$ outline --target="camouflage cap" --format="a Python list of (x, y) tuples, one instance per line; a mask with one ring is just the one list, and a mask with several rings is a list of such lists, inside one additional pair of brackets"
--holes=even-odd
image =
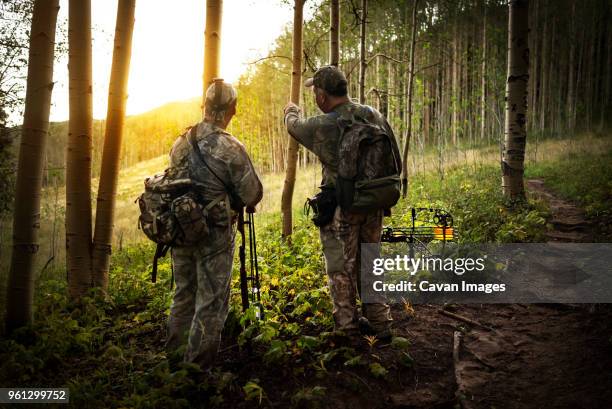
[(211, 113), (225, 112), (237, 99), (237, 90), (230, 84), (225, 82), (220, 78), (215, 78), (212, 83), (208, 88), (206, 92), (205, 106), (205, 110)]
[(313, 77), (306, 80), (304, 84), (307, 87), (315, 86), (317, 88), (323, 89), (329, 94), (336, 96), (343, 96), (347, 94), (347, 79), (341, 70), (336, 67), (331, 65), (327, 65), (320, 68), (316, 71)]

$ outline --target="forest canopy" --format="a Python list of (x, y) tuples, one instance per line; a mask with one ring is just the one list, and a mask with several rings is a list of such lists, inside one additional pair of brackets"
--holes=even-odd
[[(504, 1), (422, 1), (418, 2), (415, 56), (412, 127), (416, 152), (408, 158), (414, 170), (419, 170), (417, 160), (428, 148), (440, 151), (498, 144), (503, 133), (507, 38), (507, 7)], [(612, 31), (607, 23), (611, 12), (609, 2), (602, 0), (574, 1), (532, 0), (529, 5), (530, 27), (529, 46), (531, 55), (527, 127), (533, 142), (540, 136), (561, 136), (576, 131), (601, 131), (609, 122), (612, 55)], [(235, 85), (239, 93), (238, 112), (229, 130), (245, 143), (258, 169), (263, 172), (284, 170), (287, 141), (282, 122), (282, 107), (286, 104), (291, 72), (291, 31), (288, 27), (271, 47), (267, 56), (251, 61)], [(367, 69), (365, 79), (366, 103), (386, 114), (403, 146), (407, 125), (407, 99), (409, 47), (412, 1), (377, 0), (371, 2), (367, 18)], [(149, 112), (127, 118), (120, 161), (122, 168), (166, 154), (177, 136), (201, 118), (200, 99), (169, 103)], [(329, 1), (305, 5), (313, 8), (312, 15), (304, 24), (304, 79), (312, 75), (317, 68), (327, 63), (329, 51)], [(340, 64), (349, 82), (349, 95), (358, 97), (360, 13), (355, 0), (340, 2), (341, 23)], [(55, 176), (63, 180), (64, 147), (67, 123), (52, 123), (47, 151), (47, 183)], [(96, 120), (93, 127), (93, 175), (97, 177), (105, 122)], [(301, 97), (307, 115), (318, 113), (311, 93), (303, 92)], [(305, 150), (300, 148), (298, 166), (304, 166), (317, 160)]]

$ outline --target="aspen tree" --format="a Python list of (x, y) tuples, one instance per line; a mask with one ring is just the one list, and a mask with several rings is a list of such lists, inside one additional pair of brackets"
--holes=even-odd
[(206, 22), (204, 38), (204, 60), (203, 83), (203, 90), (202, 111), (204, 108), (207, 89), (215, 78), (219, 77), (220, 73), (221, 36), (223, 0), (207, 0), (206, 5)]
[(330, 7), (330, 58), (329, 56), (330, 65), (339, 66), (339, 25), (340, 21), (339, 0), (331, 0)]
[(91, 0), (69, 0), (69, 103), (70, 111), (66, 158), (66, 256), (67, 272), (70, 295), (74, 298), (80, 297), (92, 286), (91, 265), (92, 237), (91, 178), (92, 126), (93, 121), (92, 102), (92, 60), (91, 37)]
[(410, 50), (410, 58), (408, 76), (407, 108), (406, 130), (407, 128), (403, 153), (402, 164), (403, 162), (402, 177), (402, 196), (406, 197), (408, 186), (408, 161), (407, 161), (412, 133), (412, 117), (413, 109), (412, 105), (413, 95), (414, 67), (415, 42), (416, 40), (416, 17), (418, 2), (418, 0), (414, 0), (412, 15), (412, 24)]
[(110, 79), (106, 125), (101, 169), (98, 192), (94, 235), (93, 240), (93, 268), (92, 272), (94, 284), (105, 290), (108, 285), (108, 277), (112, 240), (113, 226), (117, 188), (121, 142), (123, 133), (127, 95), (127, 88), (131, 53), (135, 6), (135, 0), (119, 0), (118, 4), (114, 43), (114, 47)]
[(481, 142), (485, 140), (486, 134), (486, 113), (487, 91), (487, 7), (486, 0), (484, 0), (483, 15), (482, 40), (482, 58), (481, 67), (482, 72), (481, 77), (481, 84), (480, 127), (480, 136)]
[[(286, 173), (281, 200), (282, 228), (282, 237), (289, 238), (292, 233), (292, 201), (295, 184), (298, 149), (298, 143), (294, 138), (290, 137), (287, 151), (286, 168)], [(300, 99), (302, 66), (303, 30), (303, 11), (305, 0), (295, 0), (294, 9), (293, 37), (292, 42), (292, 69), (290, 95), (290, 101), (298, 105)]]
[(360, 105), (365, 103), (365, 79), (367, 66), (366, 59), (366, 31), (367, 7), (367, 0), (362, 0), (361, 7), (360, 38), (360, 47), (359, 56), (360, 60), (359, 79), (359, 89), (358, 96)]
[(13, 219), (13, 247), (7, 288), (6, 315), (6, 328), (9, 332), (30, 322), (32, 317), (32, 307), (34, 288), (34, 260), (39, 248), (38, 237), (40, 226), (40, 206), (46, 144), (48, 135), (51, 98), (53, 86), (53, 67), (56, 24), (59, 7), (59, 0), (36, 0), (34, 4), (30, 37), (26, 97), (16, 179), (15, 204)]
[(504, 143), (502, 155), (502, 186), (504, 195), (511, 199), (523, 199), (525, 195), (523, 179), (526, 136), (527, 86), (529, 78), (528, 20), (528, 0), (510, 0), (509, 5), (508, 44), (508, 63), (507, 67), (505, 133)]

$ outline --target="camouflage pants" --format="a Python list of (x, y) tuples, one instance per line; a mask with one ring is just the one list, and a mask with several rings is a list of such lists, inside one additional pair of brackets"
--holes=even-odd
[(176, 286), (168, 323), (168, 336), (166, 346), (168, 350), (173, 350), (183, 345), (187, 337), (187, 345), (184, 357), (184, 361), (198, 363), (203, 367), (213, 361), (220, 343), (221, 334), (228, 312), (234, 245), (234, 235), (226, 228), (211, 230), (212, 241), (198, 246), (172, 248), (172, 257)]
[[(335, 212), (332, 222), (320, 229), (320, 236), (326, 263), (326, 269), (331, 294), (333, 301), (333, 313), (336, 329), (351, 332), (358, 328), (359, 313), (356, 300), (360, 290), (361, 281), (360, 276), (360, 243), (379, 243), (381, 235), (383, 212), (379, 211), (371, 214), (361, 214), (342, 211), (338, 206)], [(389, 306), (381, 299), (379, 303), (362, 304), (362, 313), (376, 329), (382, 329), (388, 326), (392, 320)]]

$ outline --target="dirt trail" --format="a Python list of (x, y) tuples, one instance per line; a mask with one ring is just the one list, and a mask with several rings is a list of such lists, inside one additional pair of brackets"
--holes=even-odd
[(593, 238), (592, 232), (593, 228), (592, 224), (586, 219), (584, 211), (579, 207), (574, 204), (560, 198), (545, 186), (543, 179), (533, 179), (527, 181), (527, 187), (529, 192), (535, 196), (543, 199), (549, 204), (552, 215), (550, 222), (553, 226), (552, 230), (547, 232), (548, 241), (559, 242), (591, 242)]
[[(591, 313), (585, 308), (556, 305), (509, 305), (456, 305), (453, 312), (492, 327), (492, 332), (475, 327), (463, 332), (455, 356), (453, 377), (457, 390), (455, 403), (464, 408), (612, 408), (612, 333), (610, 308), (603, 308)], [(550, 242), (591, 242), (591, 226), (578, 206), (561, 199), (548, 189), (542, 180), (529, 180), (528, 189), (549, 203), (552, 215), (550, 222), (553, 228), (547, 234)], [(443, 318), (426, 308), (420, 308), (417, 320), (430, 319), (440, 325), (465, 329), (469, 326)], [(452, 355), (453, 331), (449, 328), (444, 353)], [(412, 401), (407, 407), (428, 407)], [(415, 338), (428, 335), (414, 331)]]

